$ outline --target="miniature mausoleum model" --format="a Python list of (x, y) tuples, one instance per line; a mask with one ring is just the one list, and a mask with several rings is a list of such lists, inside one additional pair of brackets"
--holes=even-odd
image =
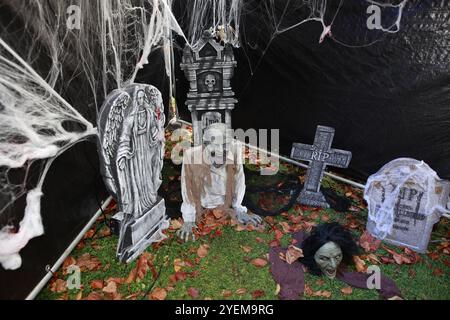
[(231, 129), (231, 113), (237, 101), (234, 97), (234, 93), (231, 88), (231, 79), (237, 64), (234, 58), (232, 46), (228, 44), (222, 45), (215, 39), (209, 31), (205, 31), (202, 38), (192, 49), (188, 45), (184, 48), (181, 68), (185, 73), (190, 85), (186, 103), (191, 113), (193, 126), (194, 140), (194, 145), (200, 145), (202, 141), (203, 130), (213, 123), (224, 123)]

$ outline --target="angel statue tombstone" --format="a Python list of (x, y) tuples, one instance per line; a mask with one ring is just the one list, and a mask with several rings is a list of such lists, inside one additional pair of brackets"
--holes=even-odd
[(165, 213), (165, 201), (157, 195), (162, 181), (161, 176), (165, 144), (164, 127), (165, 119), (161, 93), (154, 86), (142, 84), (131, 84), (121, 89), (115, 90), (107, 97), (99, 113), (98, 122), (100, 144), (99, 151), (102, 164), (102, 173), (106, 185), (112, 195), (117, 200), (119, 212), (112, 218), (112, 228), (119, 231), (119, 240), (117, 248), (117, 256), (120, 261), (128, 263), (132, 261), (144, 251), (151, 243), (163, 240), (166, 236), (161, 232), (168, 227), (169, 223)]

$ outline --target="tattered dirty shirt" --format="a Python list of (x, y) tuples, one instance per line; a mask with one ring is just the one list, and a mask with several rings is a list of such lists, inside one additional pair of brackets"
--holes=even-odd
[[(201, 208), (212, 209), (225, 205), (227, 189), (227, 165), (217, 168), (208, 164), (200, 164), (193, 172), (194, 176), (198, 176), (202, 170), (206, 170), (210, 177), (210, 181), (205, 182), (203, 186), (203, 190), (200, 194)], [(247, 208), (241, 205), (245, 194), (245, 178), (243, 166), (240, 155), (241, 145), (237, 142), (233, 142), (231, 147), (227, 154), (227, 163), (232, 162), (234, 169), (234, 181), (232, 191), (233, 194), (231, 204), (232, 209), (236, 212), (247, 212)], [(181, 176), (181, 186), (183, 202), (181, 208), (182, 215), (185, 222), (195, 222), (197, 213), (196, 206), (193, 199), (189, 195), (189, 189), (190, 181), (187, 181), (188, 176), (186, 173), (189, 162), (192, 158), (200, 159), (203, 151), (203, 146), (197, 146), (184, 151), (183, 160), (183, 164)]]

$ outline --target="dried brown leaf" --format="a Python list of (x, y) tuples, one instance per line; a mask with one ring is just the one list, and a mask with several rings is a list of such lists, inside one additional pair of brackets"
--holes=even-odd
[(247, 289), (245, 288), (239, 288), (241, 289), (237, 289), (236, 292), (237, 295), (243, 295), (247, 293)]
[(58, 279), (54, 281), (50, 287), (50, 290), (55, 293), (61, 293), (67, 291), (67, 283), (65, 280), (61, 279)]
[(205, 244), (203, 244), (198, 248), (197, 253), (198, 257), (203, 258), (205, 258), (207, 256), (209, 248), (210, 248), (209, 245)]
[(364, 261), (358, 256), (354, 256), (353, 258), (355, 265), (357, 271), (360, 272), (366, 272), (367, 267)]
[(111, 281), (106, 284), (108, 285), (101, 290), (106, 293), (113, 294), (117, 293), (117, 286), (116, 282), (112, 281)]
[(199, 297), (200, 296), (199, 291), (198, 289), (191, 287), (188, 289), (188, 293), (191, 298), (195, 299)]
[(252, 297), (253, 299), (257, 299), (261, 297), (265, 296), (265, 291), (261, 290), (256, 290), (252, 292)]
[(303, 250), (293, 245), (289, 245), (288, 249), (286, 252), (285, 258), (286, 256), (286, 262), (289, 264), (291, 264), (298, 260), (299, 258), (303, 257)]
[(359, 245), (367, 252), (375, 252), (379, 247), (381, 243), (381, 240), (379, 240), (374, 237), (366, 230), (365, 230), (363, 234), (361, 236), (359, 240)]
[(241, 246), (242, 250), (246, 253), (250, 253), (252, 251), (252, 247), (248, 246)]
[(353, 291), (352, 287), (348, 286), (349, 287), (346, 287), (342, 289), (341, 288), (341, 292), (345, 295), (351, 295)]
[(103, 289), (104, 286), (103, 281), (104, 280), (93, 280), (90, 284), (90, 285), (93, 290), (98, 289)]
[(165, 300), (167, 296), (167, 292), (164, 288), (160, 288), (158, 287), (154, 289), (153, 290), (150, 294), (149, 297), (150, 300)]
[(267, 260), (260, 258), (256, 258), (251, 261), (251, 264), (255, 266), (256, 267), (261, 268), (267, 265)]
[(222, 291), (222, 296), (225, 298), (231, 297), (232, 295), (233, 294), (231, 290), (226, 290)]
[(99, 292), (94, 291), (92, 292), (91, 292), (88, 296), (83, 299), (84, 300), (104, 300), (105, 298), (103, 294)]
[(100, 267), (101, 263), (99, 259), (97, 257), (93, 257), (88, 253), (86, 253), (79, 257), (77, 262), (76, 265), (83, 271), (89, 270), (90, 271), (96, 270)]

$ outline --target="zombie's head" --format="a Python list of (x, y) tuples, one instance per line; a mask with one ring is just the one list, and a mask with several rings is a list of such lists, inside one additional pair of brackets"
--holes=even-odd
[(311, 235), (304, 240), (302, 247), (304, 257), (299, 260), (309, 269), (312, 274), (319, 275), (324, 275), (330, 278), (335, 278), (339, 265), (343, 262), (348, 265), (353, 264), (353, 256), (357, 254), (358, 248), (356, 243), (349, 231), (347, 231), (344, 227), (337, 223), (326, 223), (318, 226), (312, 231)]
[(205, 129), (203, 138), (204, 154), (205, 161), (210, 164), (217, 168), (219, 168), (225, 164), (226, 164), (227, 152), (229, 146), (231, 142), (231, 138), (228, 132), (226, 124), (220, 123), (214, 123), (209, 126)]

